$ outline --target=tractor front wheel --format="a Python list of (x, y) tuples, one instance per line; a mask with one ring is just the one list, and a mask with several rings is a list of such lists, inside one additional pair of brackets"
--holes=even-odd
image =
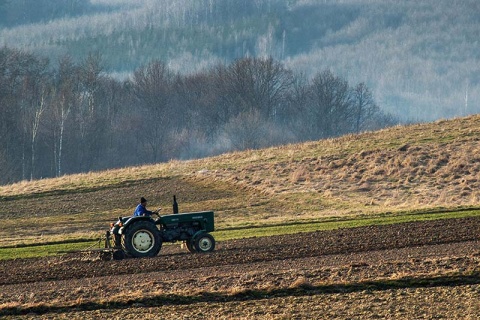
[(133, 257), (155, 257), (159, 252), (162, 245), (162, 241), (157, 228), (154, 224), (148, 221), (139, 221), (130, 226), (129, 226), (122, 238), (122, 246), (124, 251), (129, 255)]
[(207, 233), (203, 233), (194, 238), (194, 247), (196, 252), (203, 253), (210, 252), (214, 250), (215, 248), (215, 240), (213, 236)]

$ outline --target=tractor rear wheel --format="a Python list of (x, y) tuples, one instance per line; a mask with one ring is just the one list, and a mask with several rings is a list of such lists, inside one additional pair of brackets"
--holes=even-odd
[(214, 250), (215, 246), (215, 240), (213, 236), (207, 233), (203, 233), (194, 238), (194, 247), (196, 252), (203, 253), (210, 252)]
[(162, 245), (162, 241), (157, 228), (154, 224), (148, 221), (139, 221), (130, 226), (129, 226), (122, 238), (122, 248), (127, 254), (133, 257), (155, 257), (159, 252)]

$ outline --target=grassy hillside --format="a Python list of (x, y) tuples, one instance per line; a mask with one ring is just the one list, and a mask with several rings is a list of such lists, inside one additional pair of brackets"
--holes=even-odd
[(171, 196), (176, 194), (182, 211), (214, 210), (216, 214), (216, 225), (219, 230), (237, 229), (248, 226), (270, 226), (344, 220), (348, 218), (379, 217), (386, 219), (414, 213), (427, 213), (478, 207), (480, 203), (480, 115), (466, 118), (385, 129), (381, 131), (273, 148), (234, 153), (192, 161), (174, 161), (167, 163), (18, 183), (0, 187), (0, 215), (4, 218), (0, 230), (0, 246), (4, 247), (18, 244), (60, 242), (70, 239), (92, 239), (100, 236), (117, 217), (131, 214), (140, 196), (148, 198), (150, 208), (161, 206), (166, 214), (171, 211)]
[(0, 0), (0, 39), (0, 45), (19, 47), (54, 58), (66, 54), (82, 60), (90, 51), (97, 51), (104, 57), (106, 70), (126, 76), (136, 68), (155, 59), (162, 59), (173, 69), (187, 73), (215, 64), (247, 56), (269, 56), (286, 63), (288, 67), (311, 76), (327, 68), (354, 83), (365, 82), (372, 90), (379, 105), (385, 110), (406, 119), (430, 121), (441, 118), (467, 115), (479, 112), (479, 32), (478, 15), (480, 8), (478, 0), (432, 0), (410, 1), (378, 0), (317, 1), (303, 0), (207, 0), (197, 1), (171, 0), (153, 1), (119, 0), (67, 1), (61, 3), (50, 0), (35, 1), (31, 0), (5, 2)]

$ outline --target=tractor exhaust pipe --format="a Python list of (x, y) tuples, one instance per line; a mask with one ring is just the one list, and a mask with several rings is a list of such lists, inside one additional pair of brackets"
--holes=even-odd
[(174, 214), (178, 214), (179, 210), (178, 208), (178, 204), (176, 200), (176, 196), (174, 194), (173, 196), (173, 212)]

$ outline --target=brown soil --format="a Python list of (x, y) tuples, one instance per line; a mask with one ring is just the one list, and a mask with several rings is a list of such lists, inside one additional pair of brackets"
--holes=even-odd
[(85, 319), (108, 318), (142, 319), (149, 318), (219, 319), (366, 318), (424, 318), (473, 319), (480, 311), (480, 241), (480, 218), (465, 218), (369, 227), (219, 242), (215, 252), (208, 254), (189, 254), (177, 245), (165, 245), (158, 257), (146, 259), (127, 259), (119, 261), (101, 261), (96, 255), (74, 254), (38, 259), (9, 260), (0, 262), (0, 317), (53, 318), (81, 318)]

